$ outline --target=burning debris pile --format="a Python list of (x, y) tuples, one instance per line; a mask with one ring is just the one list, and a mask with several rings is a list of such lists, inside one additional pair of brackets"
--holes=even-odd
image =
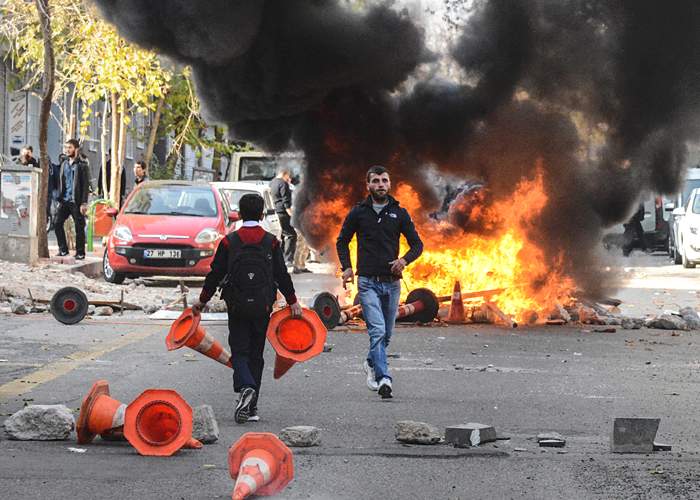
[[(596, 253), (603, 228), (626, 219), (643, 191), (672, 192), (681, 180), (687, 142), (700, 137), (700, 5), (692, 0), (664, 3), (653, 0), (626, 1), (552, 0), (477, 0), (451, 52), (445, 55), (426, 46), (420, 19), (375, 2), (363, 12), (351, 11), (336, 1), (158, 0), (146, 3), (135, 0), (95, 0), (102, 11), (129, 39), (192, 66), (199, 94), (209, 118), (229, 125), (232, 135), (271, 150), (301, 147), (308, 161), (297, 203), (297, 223), (314, 247), (322, 248), (332, 241), (346, 211), (364, 196), (363, 175), (370, 164), (385, 164), (399, 188), (398, 197), (419, 221), (419, 230), (428, 243), (426, 253), (406, 277), (409, 287), (431, 286), (436, 293), (449, 293), (453, 280), (460, 279), (467, 289), (506, 288), (496, 303), (504, 312), (522, 320), (533, 309), (541, 315), (579, 289), (603, 297), (609, 285), (599, 270)], [(452, 179), (480, 178), (487, 188), (478, 203), (453, 202), (447, 223), (425, 218), (441, 204), (430, 171)], [(440, 77), (435, 64), (446, 59), (458, 65), (462, 76), (455, 81)]]

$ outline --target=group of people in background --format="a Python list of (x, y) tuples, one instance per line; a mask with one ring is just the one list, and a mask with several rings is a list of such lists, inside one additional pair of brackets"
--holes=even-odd
[[(49, 163), (48, 182), (48, 195), (46, 212), (48, 228), (55, 232), (59, 249), (58, 256), (67, 256), (69, 252), (64, 223), (71, 217), (75, 227), (75, 258), (81, 260), (85, 258), (85, 237), (86, 217), (88, 210), (88, 197), (93, 191), (88, 157), (81, 153), (79, 140), (69, 139), (64, 146), (64, 152), (60, 155), (58, 164)], [(97, 192), (99, 198), (109, 198), (112, 178), (110, 150), (107, 154), (106, 171), (106, 193), (103, 184), (103, 170), (99, 169)], [(19, 164), (31, 168), (39, 168), (39, 163), (34, 156), (32, 145), (27, 145), (20, 150)], [(134, 163), (134, 187), (147, 180), (147, 165), (142, 159)], [(120, 192), (119, 207), (126, 198), (126, 177), (122, 168), (119, 173), (120, 179)]]

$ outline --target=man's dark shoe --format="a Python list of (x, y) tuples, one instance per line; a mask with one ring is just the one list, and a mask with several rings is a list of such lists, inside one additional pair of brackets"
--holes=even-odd
[(242, 391), (234, 413), (234, 418), (236, 423), (241, 424), (245, 423), (249, 420), (251, 406), (257, 392), (252, 387), (245, 387)]
[(84, 260), (86, 256), (85, 254), (76, 254), (75, 257), (76, 260)]
[(67, 251), (59, 251), (58, 254), (55, 255), (58, 257), (63, 257), (69, 255), (69, 252)]
[(300, 268), (294, 267), (293, 272), (293, 274), (312, 273), (312, 271), (306, 268)]
[(388, 399), (392, 398), (392, 383), (390, 379), (385, 377), (380, 380), (378, 392), (382, 399)]

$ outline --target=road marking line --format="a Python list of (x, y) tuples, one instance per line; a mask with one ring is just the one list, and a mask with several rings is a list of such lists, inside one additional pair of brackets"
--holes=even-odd
[(149, 331), (141, 331), (129, 333), (103, 345), (98, 349), (90, 351), (79, 351), (66, 356), (62, 359), (48, 363), (41, 368), (18, 379), (0, 386), (0, 400), (19, 396), (29, 393), (36, 387), (66, 374), (77, 368), (113, 351), (145, 339), (157, 332), (162, 331), (162, 327), (156, 327)]

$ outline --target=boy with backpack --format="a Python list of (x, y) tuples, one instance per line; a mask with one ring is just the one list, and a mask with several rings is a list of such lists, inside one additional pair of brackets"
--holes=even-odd
[(264, 363), (263, 354), (266, 338), (266, 332), (278, 288), (284, 296), (291, 309), (292, 317), (301, 317), (302, 309), (297, 300), (291, 278), (286, 267), (280, 243), (274, 235), (265, 231), (259, 223), (263, 219), (264, 201), (258, 194), (246, 194), (239, 200), (239, 210), (243, 223), (240, 229), (227, 235), (219, 244), (198, 301), (191, 308), (198, 314), (220, 286), (222, 299), (226, 302), (228, 311), (229, 341), (232, 357), (234, 392), (241, 393), (234, 413), (235, 421), (240, 424), (250, 421), (258, 421), (257, 405)]

